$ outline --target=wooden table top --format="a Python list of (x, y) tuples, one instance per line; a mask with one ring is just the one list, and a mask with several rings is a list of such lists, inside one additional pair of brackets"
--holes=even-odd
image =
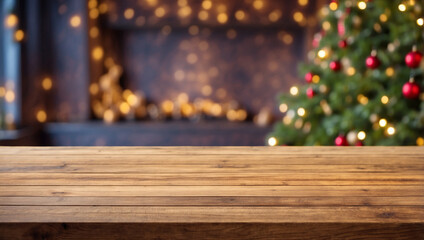
[(415, 147), (180, 147), (0, 147), (0, 222), (78, 222), (89, 223), (94, 222), (115, 223), (119, 222), (150, 223), (297, 223), (309, 222), (324, 223), (334, 222), (347, 223), (424, 223), (424, 148)]

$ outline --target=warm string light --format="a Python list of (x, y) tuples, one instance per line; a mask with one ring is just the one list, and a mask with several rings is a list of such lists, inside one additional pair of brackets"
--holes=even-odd
[(356, 71), (357, 70), (353, 67), (348, 67), (346, 71), (347, 75), (351, 76), (355, 75)]
[(386, 129), (386, 133), (389, 135), (394, 135), (396, 133), (396, 129), (392, 126), (390, 126)]
[(253, 7), (258, 10), (262, 9), (264, 6), (264, 1), (262, 0), (254, 0), (253, 3)]
[(386, 96), (382, 96), (381, 99), (381, 103), (383, 104), (387, 104), (389, 102), (389, 98)]
[(282, 113), (284, 113), (288, 111), (288, 105), (284, 103), (283, 103), (279, 105), (279, 111)]
[(368, 103), (369, 99), (365, 96), (363, 94), (359, 94), (357, 97), (357, 100), (360, 104), (365, 105)]
[(322, 59), (326, 58), (328, 53), (327, 52), (325, 49), (322, 49), (318, 51), (317, 56), (321, 59)]
[(335, 11), (338, 9), (338, 3), (336, 1), (332, 1), (329, 5), (330, 10)]
[(391, 77), (394, 75), (394, 69), (392, 67), (388, 67), (385, 71), (386, 76)]
[(387, 120), (383, 118), (379, 120), (379, 126), (382, 127), (382, 128), (387, 126)]
[(24, 39), (25, 35), (23, 30), (17, 30), (14, 35), (15, 40), (18, 42), (20, 42)]
[(80, 26), (81, 24), (81, 17), (77, 15), (75, 15), (71, 17), (70, 20), (70, 25), (74, 28), (76, 28)]
[(306, 114), (306, 110), (303, 108), (298, 108), (297, 113), (300, 117), (304, 117)]
[(134, 9), (130, 8), (129, 8), (125, 10), (124, 13), (124, 17), (129, 20), (133, 18), (134, 16)]
[(308, 4), (308, 0), (298, 0), (298, 4), (301, 6), (306, 6)]
[(163, 7), (159, 7), (155, 9), (154, 14), (159, 18), (163, 17), (164, 15), (165, 17), (166, 12), (164, 8)]
[(37, 121), (41, 123), (42, 123), (46, 122), (47, 118), (47, 114), (46, 114), (45, 110), (39, 110), (38, 112), (37, 110), (36, 117)]
[(278, 143), (277, 139), (275, 137), (272, 137), (268, 138), (268, 145), (271, 146), (276, 146)]
[(8, 28), (12, 28), (16, 26), (17, 26), (18, 22), (19, 21), (17, 16), (14, 14), (9, 14), (5, 19), (5, 26)]
[(15, 100), (15, 92), (12, 90), (6, 90), (4, 97), (6, 101), (6, 102), (11, 103)]
[(402, 3), (398, 5), (398, 7), (399, 11), (403, 12), (406, 11), (406, 5)]
[(366, 133), (363, 131), (359, 131), (361, 132), (358, 132), (357, 136), (358, 140), (362, 141), (365, 140), (366, 136)]
[(93, 48), (92, 53), (92, 58), (97, 61), (98, 61), (102, 59), (104, 54), (103, 48), (99, 46), (97, 46)]
[(290, 88), (290, 94), (294, 96), (298, 95), (299, 91), (298, 87), (294, 86)]
[(297, 11), (293, 14), (293, 19), (298, 23), (303, 25), (305, 22), (305, 18), (303, 14), (301, 12)]
[(52, 79), (48, 77), (45, 77), (42, 81), (41, 83), (42, 87), (45, 91), (51, 90), (52, 86)]
[(365, 10), (367, 7), (367, 3), (364, 1), (359, 1), (357, 5), (360, 10)]

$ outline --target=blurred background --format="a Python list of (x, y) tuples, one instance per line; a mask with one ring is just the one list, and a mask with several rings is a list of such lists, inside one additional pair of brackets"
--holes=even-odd
[(287, 92), (292, 85), (301, 82), (297, 69), (298, 63), (305, 60), (312, 43), (313, 35), (319, 28), (318, 12), (329, 2), (324, 0), (149, 0), (2, 0), (0, 4), (0, 18), (3, 22), (0, 34), (0, 145), (144, 145), (148, 146), (181, 145), (264, 145), (274, 119), (281, 119), (276, 98), (279, 92)]

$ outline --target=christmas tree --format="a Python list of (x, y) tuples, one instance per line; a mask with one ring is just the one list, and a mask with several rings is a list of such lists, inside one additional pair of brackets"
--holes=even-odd
[(421, 59), (424, 48), (423, 3), (415, 0), (399, 1), (376, 0), (360, 1), (353, 0), (337, 1), (333, 0), (321, 10), (322, 20), (322, 31), (315, 36), (312, 44), (314, 48), (308, 55), (309, 62), (300, 66), (300, 71), (306, 82), (303, 86), (293, 86), (289, 93), (281, 95), (279, 109), (284, 115), (283, 120), (275, 125), (274, 132), (269, 135), (268, 145), (336, 145), (340, 146), (355, 145), (424, 145), (424, 65)]

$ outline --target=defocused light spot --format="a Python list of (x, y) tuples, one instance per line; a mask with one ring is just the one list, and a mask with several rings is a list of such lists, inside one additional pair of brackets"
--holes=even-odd
[(304, 108), (298, 108), (297, 113), (298, 115), (302, 117), (305, 116), (306, 112)]
[(76, 15), (75, 15), (71, 17), (70, 20), (70, 25), (75, 28), (79, 26), (80, 26), (81, 22), (81, 20), (80, 16)]
[(103, 58), (104, 52), (102, 47), (98, 46), (94, 48), (93, 47), (92, 54), (92, 58), (95, 60), (101, 60)]
[(95, 38), (98, 37), (99, 33), (99, 29), (97, 27), (93, 27), (91, 28), (89, 33), (91, 38)]
[(363, 10), (367, 8), (367, 6), (366, 2), (362, 1), (359, 1), (358, 4), (357, 3), (359, 9)]
[(290, 94), (294, 96), (297, 95), (298, 95), (299, 89), (295, 86), (294, 86), (290, 88)]
[(126, 102), (122, 102), (119, 106), (120, 112), (125, 115), (129, 113), (131, 108), (130, 109), (130, 105)]
[(329, 7), (332, 11), (336, 11), (338, 7), (338, 5), (336, 1), (332, 1), (329, 5)]
[(157, 17), (159, 17), (159, 18), (164, 16), (166, 12), (164, 8), (163, 7), (160, 7), (156, 8), (154, 12)]
[(308, 0), (298, 0), (298, 4), (301, 6), (304, 6), (308, 4)]
[(386, 131), (388, 135), (394, 135), (396, 131), (396, 129), (395, 128), (391, 126), (392, 127), (388, 127)]
[(51, 89), (52, 87), (52, 79), (48, 77), (45, 77), (42, 81), (42, 88), (47, 91)]
[(97, 19), (99, 15), (99, 13), (98, 9), (94, 8), (95, 9), (91, 9), (89, 12), (89, 17), (92, 19)]
[(11, 90), (7, 90), (5, 94), (5, 98), (6, 102), (10, 102), (9, 103), (14, 101), (15, 99), (15, 93)]
[(284, 103), (283, 103), (279, 105), (279, 108), (280, 112), (284, 113), (287, 112), (288, 108), (288, 105)]
[(18, 17), (14, 14), (10, 14), (6, 17), (5, 22), (5, 26), (9, 28), (15, 27), (18, 23)]
[(41, 123), (44, 123), (46, 121), (47, 117), (47, 115), (45, 111), (43, 110), (39, 110), (38, 112), (37, 110), (36, 117), (37, 121)]
[(379, 120), (379, 126), (381, 127), (385, 127), (387, 124), (387, 120), (383, 118)]
[(263, 0), (254, 0), (253, 5), (254, 8), (258, 10), (263, 8), (264, 7), (264, 3)]
[(388, 67), (385, 72), (385, 74), (389, 77), (393, 76), (394, 74), (394, 69), (392, 67)]
[(389, 102), (389, 98), (386, 96), (382, 96), (381, 99), (382, 104), (387, 104)]
[(268, 145), (271, 146), (276, 146), (277, 144), (277, 139), (274, 137), (270, 137), (268, 140)]
[(364, 131), (360, 131), (359, 133), (358, 131), (357, 138), (362, 141), (363, 140), (366, 138), (366, 133)]
[(202, 7), (207, 10), (211, 9), (212, 5), (212, 1), (208, 0), (204, 0), (202, 3)]
[(191, 53), (189, 54), (188, 54), (186, 59), (189, 64), (195, 64), (198, 60), (198, 58), (196, 54), (192, 53)]
[(238, 21), (241, 21), (245, 19), (246, 15), (244, 11), (242, 10), (238, 10), (237, 12), (236, 10), (235, 16)]
[(220, 13), (219, 15), (218, 13), (217, 19), (219, 23), (223, 24), (227, 22), (228, 20), (228, 15), (225, 13)]
[(304, 16), (300, 11), (299, 13), (298, 11), (293, 14), (293, 18), (297, 23), (298, 21), (298, 23), (303, 21), (304, 20)]
[(190, 15), (192, 12), (192, 11), (191, 7), (187, 6), (183, 7), (178, 10), (178, 16), (182, 18), (184, 18), (190, 16)]
[(212, 92), (212, 87), (210, 85), (206, 85), (202, 87), (201, 91), (204, 96), (210, 96)]
[(25, 35), (23, 31), (21, 30), (17, 30), (15, 33), (15, 40), (19, 42), (23, 40)]
[(127, 19), (132, 19), (134, 16), (134, 9), (130, 8), (129, 8), (125, 10), (124, 13), (124, 17)]
[(327, 51), (323, 49), (322, 49), (318, 51), (317, 56), (322, 59), (326, 58), (327, 56)]
[(201, 10), (200, 12), (199, 10), (198, 17), (199, 19), (203, 21), (207, 20), (209, 17), (209, 15), (207, 11), (203, 10)]

